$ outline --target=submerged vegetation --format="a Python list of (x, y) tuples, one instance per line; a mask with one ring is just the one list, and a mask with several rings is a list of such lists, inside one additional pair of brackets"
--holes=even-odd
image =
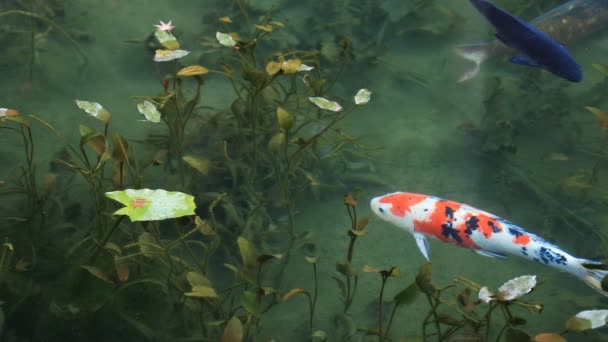
[[(395, 265), (380, 269), (382, 260), (360, 260), (371, 220), (363, 215), (358, 201), (366, 192), (359, 186), (384, 186), (386, 182), (375, 174), (352, 175), (354, 170), (367, 168), (370, 148), (349, 133), (344, 124), (375, 97), (368, 88), (351, 88), (353, 70), (365, 63), (380, 63), (389, 30), (401, 38), (408, 35), (443, 36), (464, 23), (463, 16), (439, 1), (410, 1), (389, 6), (388, 2), (360, 1), (314, 2), (313, 12), (335, 14), (335, 20), (309, 29), (323, 33), (314, 48), (289, 44), (310, 32), (300, 32), (275, 17), (274, 8), (252, 8), (247, 1), (236, 1), (229, 16), (224, 13), (213, 18), (218, 30), (200, 38), (203, 49), (183, 43), (171, 22), (161, 22), (144, 42), (158, 79), (150, 93), (124, 95), (133, 100), (133, 122), (139, 120), (146, 135), (137, 139), (128, 127), (117, 127), (114, 110), (104, 105), (108, 99), (74, 99), (72, 114), (80, 124), (77, 133), (56, 125), (43, 114), (29, 114), (21, 108), (0, 108), (0, 132), (12, 137), (10, 150), (21, 158), (5, 169), (0, 184), (0, 339), (10, 341), (45, 340), (52, 336), (66, 340), (263, 341), (275, 339), (414, 341), (529, 341), (560, 342), (606, 324), (607, 310), (585, 310), (566, 321), (563, 330), (543, 333), (527, 321), (527, 315), (541, 314), (544, 305), (521, 300), (540, 284), (532, 274), (514, 278), (495, 291), (458, 275), (443, 288), (435, 284), (430, 263), (423, 264), (414, 277)], [(587, 109), (605, 132), (608, 128), (607, 106), (600, 98), (572, 103), (563, 85), (549, 85), (542, 100), (533, 101), (540, 86), (532, 77), (514, 84), (497, 78), (487, 86), (483, 117), (474, 124), (469, 122), (460, 126), (470, 137), (484, 166), (491, 165), (491, 182), (501, 189), (523, 189), (546, 207), (546, 224), (560, 223), (573, 228), (571, 234), (592, 234), (594, 249), (606, 253), (606, 232), (594, 229), (583, 214), (590, 204), (606, 205), (606, 193), (598, 186), (600, 170), (605, 167), (606, 147), (591, 146), (582, 152), (595, 163), (552, 180), (538, 179), (514, 160), (526, 137), (547, 124), (563, 133), (560, 137), (575, 142), (582, 134), (569, 112)], [(81, 46), (88, 35), (61, 26), (60, 2), (26, 5), (16, 0), (16, 9), (0, 11), (0, 18), (25, 18), (28, 22), (10, 22), (29, 34), (27, 71), (33, 85), (46, 39), (53, 31), (69, 43), (83, 68), (89, 61)], [(335, 259), (326, 258), (318, 235), (299, 220), (303, 202), (322, 199), (332, 208), (337, 222), (321, 228), (342, 233), (333, 246)], [(432, 86), (418, 71), (401, 70), (398, 76), (427, 90)], [(54, 137), (56, 155), (40, 155), (42, 135)], [(210, 104), (207, 95), (212, 86), (226, 93), (221, 106)], [(568, 161), (570, 152), (557, 149), (543, 159), (547, 162)], [(0, 30), (0, 42), (17, 46), (18, 34)], [(604, 91), (606, 66), (595, 65), (605, 78), (595, 91)], [(513, 5), (520, 11), (532, 11), (527, 1)], [(505, 100), (505, 94), (523, 98), (522, 103)], [(371, 296), (363, 291), (378, 291), (368, 306), (363, 301)], [(374, 22), (382, 22), (380, 31), (370, 32)], [(0, 64), (17, 65), (19, 60), (5, 59)], [(323, 292), (333, 286), (335, 301)]]

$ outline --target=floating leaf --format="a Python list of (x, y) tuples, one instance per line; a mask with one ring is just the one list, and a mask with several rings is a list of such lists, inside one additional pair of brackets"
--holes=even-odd
[(243, 338), (243, 327), (241, 322), (237, 316), (233, 316), (228, 322), (224, 330), (224, 332), (221, 338), (221, 342), (242, 342)]
[(305, 294), (309, 294), (308, 293), (306, 290), (299, 288), (295, 288), (290, 290), (283, 296), (283, 301), (287, 301), (288, 300), (295, 295), (299, 293)]
[(291, 114), (286, 110), (282, 107), (278, 106), (276, 111), (278, 123), (280, 128), (284, 131), (288, 131), (292, 128), (293, 124), (293, 120)]
[(608, 310), (588, 310), (577, 313), (574, 317), (569, 319), (566, 323), (566, 330), (580, 332), (585, 330), (594, 329), (604, 326), (608, 317)]
[(186, 155), (181, 158), (186, 162), (186, 163), (204, 175), (208, 175), (209, 174), (211, 162), (208, 159), (191, 155)]
[(105, 282), (110, 284), (114, 284), (114, 282), (110, 277), (97, 267), (93, 266), (83, 265), (80, 267), (86, 270), (92, 275), (97, 278), (104, 281)]
[(160, 43), (166, 48), (170, 50), (175, 50), (179, 49), (180, 45), (177, 40), (169, 31), (165, 30), (156, 30), (155, 32), (155, 36)]
[(566, 338), (559, 334), (555, 333), (542, 333), (533, 337), (532, 341), (535, 342), (567, 342)]
[(152, 257), (156, 254), (163, 250), (162, 247), (157, 244), (156, 240), (152, 234), (148, 232), (143, 232), (138, 239), (138, 243), (140, 248), (140, 252), (147, 257)]
[(299, 65), (297, 69), (298, 72), (309, 71), (314, 69), (314, 67), (310, 66), (307, 65), (302, 63), (302, 64)]
[(338, 112), (342, 110), (342, 107), (336, 102), (328, 100), (322, 97), (309, 97), (309, 100), (317, 106), (322, 109), (329, 110), (334, 112)]
[(281, 68), (285, 74), (294, 74), (298, 72), (300, 67), (302, 63), (301, 60), (297, 59), (288, 59), (282, 63)]
[(78, 100), (75, 100), (78, 107), (99, 120), (107, 124), (111, 121), (111, 114), (104, 108), (98, 103)]
[(218, 21), (226, 23), (232, 23), (232, 22), (231, 18), (227, 16), (223, 16), (223, 17), (218, 18)]
[(170, 192), (160, 189), (156, 190), (144, 189), (128, 189), (123, 191), (105, 192), (106, 196), (121, 203), (126, 206), (114, 212), (114, 215), (127, 215), (133, 221), (153, 221), (179, 217), (195, 214), (194, 210), (196, 207), (193, 196), (179, 192)]
[(161, 118), (161, 114), (153, 103), (149, 101), (145, 100), (144, 101), (144, 102), (137, 104), (138, 111), (144, 116), (146, 120), (151, 122), (156, 123), (160, 122)]
[(208, 286), (193, 286), (191, 292), (184, 293), (184, 295), (188, 297), (205, 298), (217, 298), (218, 296), (216, 292), (212, 287)]
[(192, 65), (183, 68), (177, 72), (178, 77), (179, 76), (193, 76), (197, 75), (206, 74), (209, 72), (209, 69), (199, 65)]
[(0, 118), (8, 117), (12, 117), (20, 115), (18, 111), (14, 109), (6, 108), (0, 108)]
[(499, 288), (497, 294), (497, 298), (502, 301), (511, 301), (516, 299), (528, 293), (535, 287), (537, 283), (536, 276), (530, 275), (523, 276), (517, 277), (508, 281)]
[(360, 89), (355, 96), (354, 99), (356, 105), (363, 105), (367, 104), (370, 100), (371, 92), (367, 89)]
[(314, 257), (311, 257), (305, 256), (305, 261), (310, 264), (316, 264), (318, 262), (319, 258), (318, 256)]
[(482, 301), (486, 303), (488, 303), (493, 300), (495, 295), (487, 287), (483, 286), (485, 287), (481, 287), (478, 294), (478, 298)]
[(234, 39), (232, 35), (224, 33), (218, 32), (216, 32), (216, 38), (221, 45), (227, 47), (232, 47), (236, 45), (236, 41)]
[(156, 50), (155, 56), (154, 57), (154, 61), (157, 62), (164, 62), (173, 60), (181, 58), (190, 54), (190, 51), (184, 50)]
[(255, 25), (256, 28), (263, 31), (267, 32), (271, 32), (273, 31), (273, 27), (271, 25), (265, 24), (267, 25)]

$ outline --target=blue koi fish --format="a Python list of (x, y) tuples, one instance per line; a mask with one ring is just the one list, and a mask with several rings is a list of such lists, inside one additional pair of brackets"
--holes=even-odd
[(524, 55), (511, 58), (511, 63), (536, 67), (540, 67), (556, 75), (573, 82), (580, 82), (583, 78), (581, 67), (572, 57), (564, 46), (554, 41), (547, 35), (531, 25), (503, 10), (484, 0), (470, 0), (471, 4), (496, 28), (496, 36), (498, 40), (518, 51)]

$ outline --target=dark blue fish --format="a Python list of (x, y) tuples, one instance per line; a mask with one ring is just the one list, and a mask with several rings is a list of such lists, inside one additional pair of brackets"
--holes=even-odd
[(469, 0), (484, 17), (496, 28), (496, 37), (505, 44), (521, 52), (524, 56), (518, 56), (511, 58), (511, 62), (517, 64), (544, 68), (546, 70), (567, 80), (574, 82), (580, 82), (583, 77), (581, 67), (570, 55), (564, 46), (556, 42), (539, 30), (503, 10), (484, 0)]

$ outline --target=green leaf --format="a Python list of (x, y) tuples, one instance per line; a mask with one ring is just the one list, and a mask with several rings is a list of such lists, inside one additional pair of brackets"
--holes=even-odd
[(216, 292), (212, 287), (208, 286), (193, 286), (192, 288), (192, 292), (185, 293), (185, 296), (191, 297), (204, 298), (217, 298), (218, 296)]
[(133, 221), (153, 221), (181, 217), (181, 216), (194, 215), (194, 211), (196, 207), (193, 196), (179, 192), (169, 192), (161, 189), (157, 190), (143, 189), (136, 190), (132, 189), (121, 191), (107, 192), (106, 196), (119, 202), (127, 206), (116, 211), (113, 215), (127, 215)]
[(415, 281), (406, 288), (398, 293), (394, 298), (395, 303), (397, 306), (408, 305), (413, 303), (420, 293), (420, 291)]
[(186, 277), (191, 287), (200, 286), (211, 286), (211, 281), (206, 277), (200, 273), (196, 272), (188, 272)]
[(328, 100), (322, 97), (309, 97), (309, 100), (319, 108), (335, 112), (338, 112), (342, 110), (342, 109), (341, 105), (336, 102)]
[(145, 100), (144, 101), (144, 102), (137, 104), (138, 111), (144, 116), (146, 120), (155, 123), (157, 123), (161, 121), (161, 114), (155, 106), (154, 104), (149, 101)]
[(163, 250), (162, 247), (157, 244), (156, 240), (153, 235), (147, 232), (143, 232), (139, 237), (138, 240), (140, 251), (144, 256), (148, 257), (152, 257), (156, 254)]
[(155, 335), (154, 331), (147, 325), (144, 323), (134, 318), (123, 313), (120, 313), (121, 318), (132, 326), (138, 331), (145, 337), (148, 339), (152, 339)]
[(243, 327), (241, 321), (234, 315), (228, 322), (224, 330), (221, 340), (221, 342), (241, 342), (243, 339)]
[(243, 307), (244, 307), (246, 311), (255, 317), (259, 316), (260, 310), (260, 306), (258, 301), (256, 292), (249, 290), (244, 292), (243, 292), (241, 296), (241, 303)]
[(242, 258), (243, 264), (245, 268), (253, 268), (257, 267), (257, 260), (258, 254), (255, 249), (251, 242), (242, 236), (237, 239), (237, 241)]

